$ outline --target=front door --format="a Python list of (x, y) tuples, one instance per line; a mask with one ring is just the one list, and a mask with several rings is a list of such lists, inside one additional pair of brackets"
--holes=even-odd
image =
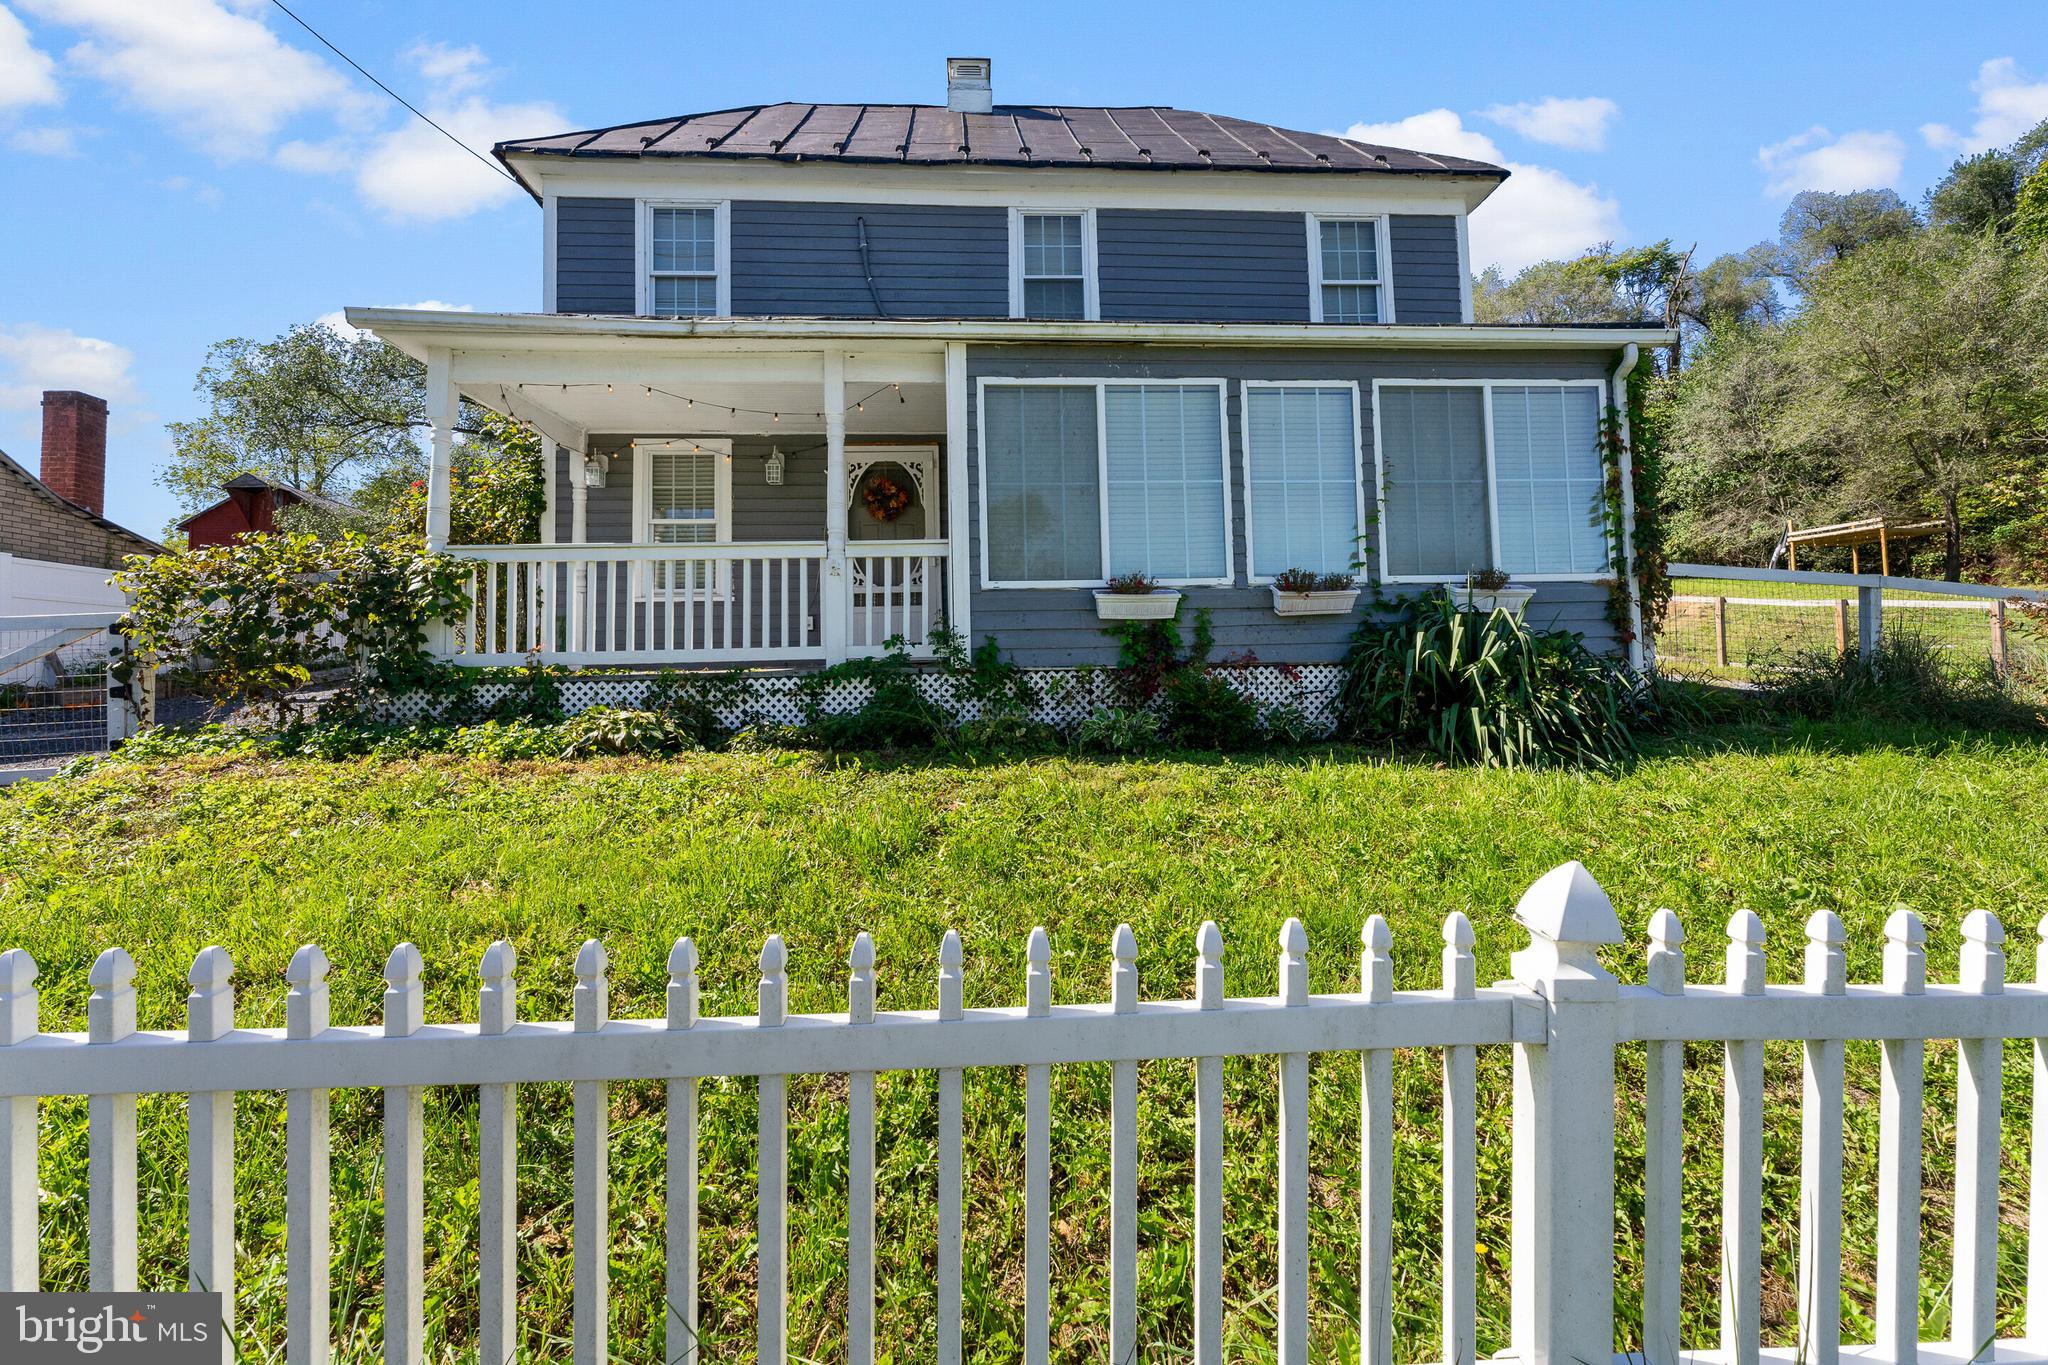
[(890, 543), (931, 541), (939, 538), (938, 447), (926, 445), (861, 446), (847, 448), (848, 507), (847, 514), (853, 619), (849, 642), (857, 647), (877, 648), (892, 634), (902, 634), (913, 645), (924, 645), (922, 624), (926, 618), (927, 579), (943, 573), (928, 559), (907, 549), (900, 555), (888, 552)]

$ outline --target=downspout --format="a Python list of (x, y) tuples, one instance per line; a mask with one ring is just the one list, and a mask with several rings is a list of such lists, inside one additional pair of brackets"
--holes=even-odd
[(1612, 376), (1613, 394), (1620, 440), (1619, 467), (1623, 511), (1622, 526), (1621, 568), (1628, 601), (1628, 615), (1631, 634), (1628, 655), (1630, 667), (1638, 672), (1645, 670), (1648, 653), (1644, 636), (1639, 582), (1636, 570), (1633, 537), (1635, 522), (1632, 455), (1627, 383), (1639, 360), (1639, 346), (1629, 342), (1622, 349), (1620, 362)]
[(881, 299), (873, 270), (864, 217), (855, 218), (858, 248), (864, 279), (878, 318), (886, 318), (890, 316)]

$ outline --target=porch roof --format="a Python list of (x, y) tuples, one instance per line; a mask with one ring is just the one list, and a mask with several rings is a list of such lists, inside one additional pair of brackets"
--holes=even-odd
[(1003, 319), (856, 319), (809, 317), (683, 318), (580, 314), (484, 313), (392, 308), (347, 308), (346, 320), (424, 361), (429, 350), (486, 351), (616, 350), (619, 340), (659, 342), (662, 356), (678, 355), (675, 343), (701, 342), (683, 352), (704, 355), (814, 351), (837, 343), (880, 354), (939, 354), (945, 342), (1145, 344), (1478, 350), (1613, 351), (1630, 344), (1648, 348), (1674, 345), (1677, 333), (1667, 328), (1450, 324), (1417, 325), (1349, 325), (1309, 323), (1062, 322)]

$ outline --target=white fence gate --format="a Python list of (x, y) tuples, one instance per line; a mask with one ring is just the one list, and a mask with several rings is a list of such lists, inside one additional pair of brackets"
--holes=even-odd
[[(569, 1080), (574, 1095), (574, 1360), (593, 1365), (607, 1357), (607, 1085), (636, 1078), (667, 1081), (666, 1250), (671, 1362), (692, 1359), (698, 1313), (697, 1098), (702, 1077), (759, 1076), (758, 1351), (763, 1365), (787, 1360), (788, 1076), (849, 1077), (848, 1360), (870, 1365), (875, 1346), (875, 1073), (923, 1068), (937, 1071), (937, 1358), (962, 1359), (963, 1070), (1021, 1066), (1026, 1074), (1024, 1359), (1047, 1361), (1051, 1066), (1102, 1061), (1112, 1065), (1111, 1350), (1115, 1362), (1186, 1352), (1207, 1365), (1223, 1361), (1224, 1056), (1276, 1057), (1279, 1095), (1277, 1360), (1306, 1365), (1309, 1339), (1309, 1056), (1357, 1053), (1362, 1076), (1360, 1320), (1365, 1365), (1394, 1365), (1391, 1239), (1394, 1207), (1392, 1051), (1443, 1049), (1443, 1357), (1475, 1358), (1475, 1048), (1513, 1046), (1512, 1353), (1530, 1365), (1582, 1365), (1615, 1357), (1615, 1052), (1620, 1043), (1648, 1043), (1645, 1330), (1639, 1362), (1679, 1365), (1681, 1049), (1689, 1040), (1726, 1048), (1722, 1298), (1718, 1345), (1691, 1358), (1752, 1365), (1764, 1356), (1833, 1365), (1846, 1353), (1893, 1363), (2044, 1359), (2037, 1344), (1992, 1341), (1997, 1258), (2001, 1040), (2035, 1038), (2035, 1088), (2048, 1080), (2048, 988), (2006, 985), (2000, 923), (1982, 910), (1966, 919), (1959, 985), (1927, 984), (1921, 921), (1903, 910), (1888, 922), (1882, 985), (1847, 984), (1841, 921), (1824, 911), (1808, 921), (1803, 985), (1766, 986), (1762, 923), (1746, 911), (1730, 920), (1724, 982), (1687, 986), (1677, 917), (1661, 910), (1650, 921), (1646, 986), (1620, 985), (1596, 956), (1623, 935), (1609, 898), (1577, 862), (1535, 882), (1515, 910), (1531, 939), (1500, 986), (1476, 986), (1470, 922), (1455, 912), (1444, 924), (1441, 989), (1395, 992), (1387, 922), (1364, 924), (1360, 992), (1310, 995), (1306, 933), (1297, 919), (1282, 928), (1276, 997), (1229, 998), (1220, 932), (1201, 927), (1194, 1000), (1140, 1001), (1136, 943), (1127, 925), (1115, 932), (1107, 1003), (1054, 1006), (1047, 937), (1032, 932), (1022, 1009), (962, 1009), (962, 945), (950, 932), (939, 954), (936, 1011), (877, 1013), (872, 942), (855, 939), (846, 1014), (789, 1016), (784, 945), (770, 936), (761, 954), (756, 1016), (699, 1017), (696, 947), (685, 937), (669, 953), (666, 1018), (610, 1019), (605, 947), (590, 940), (576, 957), (572, 1020), (534, 1023), (516, 1018), (513, 948), (501, 941), (484, 953), (477, 1025), (425, 1022), (419, 952), (402, 943), (388, 959), (382, 1028), (328, 1027), (327, 958), (313, 945), (292, 958), (284, 1030), (235, 1028), (230, 960), (217, 946), (197, 955), (184, 1033), (138, 1033), (132, 959), (111, 947), (92, 966), (87, 1034), (39, 1034), (34, 961), (20, 948), (0, 956), (0, 1291), (38, 1285), (38, 1098), (89, 1095), (89, 1268), (94, 1289), (133, 1290), (137, 1278), (137, 1094), (189, 1093), (190, 1282), (233, 1294), (234, 1092), (286, 1092), (288, 1360), (313, 1365), (329, 1354), (329, 1095), (338, 1088), (384, 1090), (385, 1359), (410, 1365), (422, 1356), (422, 1087), (480, 1084), (480, 1349), (486, 1363), (516, 1352), (516, 1085)], [(1196, 1076), (1192, 1341), (1138, 1341), (1138, 1063), (1189, 1059)], [(1764, 1047), (1775, 1039), (1804, 1045), (1798, 1352), (1759, 1350)], [(1844, 1042), (1859, 1038), (1883, 1043), (1875, 1342), (1853, 1348), (1840, 1342)], [(1924, 1041), (1959, 1037), (1953, 1329), (1946, 1343), (1921, 1344), (1918, 1308)], [(2033, 1215), (2048, 1218), (2048, 1104), (2033, 1118)], [(2048, 1237), (2030, 1245), (2030, 1327), (2048, 1326)]]
[(113, 667), (124, 646), (111, 629), (120, 617), (120, 612), (89, 613), (0, 617), (0, 766), (103, 751), (134, 734), (147, 717), (147, 685), (131, 687), (116, 677)]

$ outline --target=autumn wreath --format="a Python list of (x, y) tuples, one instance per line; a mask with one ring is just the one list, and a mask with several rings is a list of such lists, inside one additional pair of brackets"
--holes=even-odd
[(862, 497), (870, 515), (879, 522), (894, 522), (911, 504), (911, 494), (900, 484), (886, 474), (878, 473), (869, 477), (864, 483)]

